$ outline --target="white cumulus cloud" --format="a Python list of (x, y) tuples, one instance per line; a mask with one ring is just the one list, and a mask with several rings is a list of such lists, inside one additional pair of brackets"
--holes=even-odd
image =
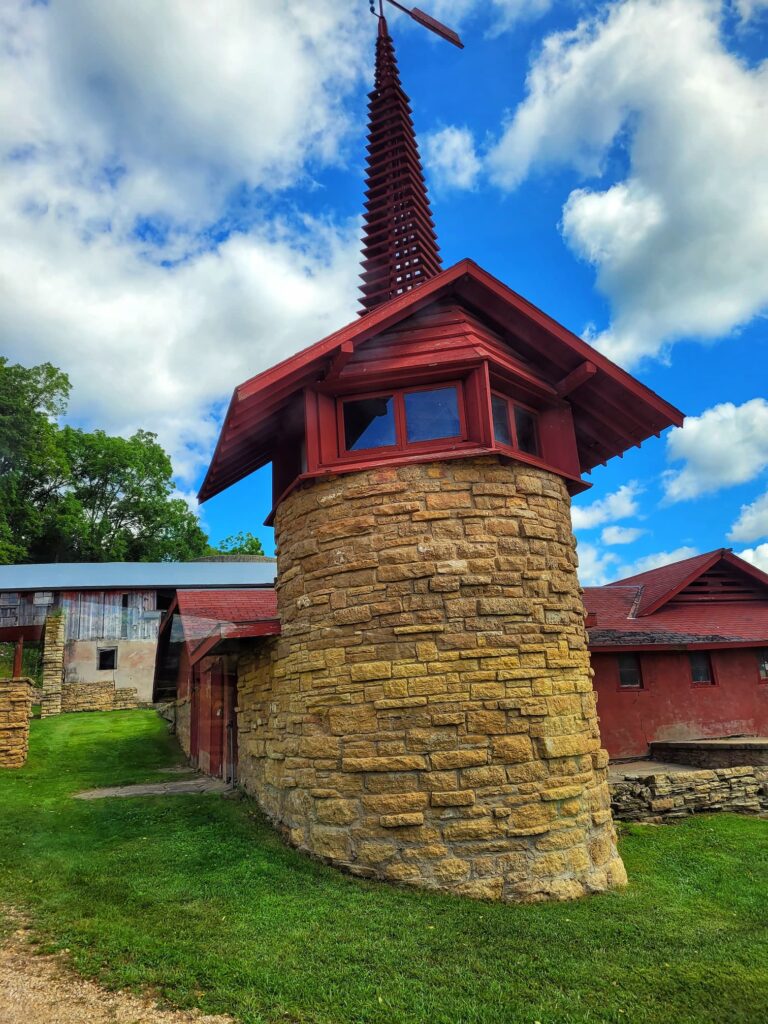
[(643, 489), (637, 481), (631, 481), (622, 486), (616, 491), (587, 505), (573, 505), (571, 510), (573, 530), (587, 530), (611, 522), (636, 516), (641, 509), (637, 500)]
[[(48, 5), (6, 0), (0, 8), (0, 348), (13, 361), (31, 364), (48, 359), (70, 373), (73, 384), (71, 420), (123, 434), (142, 427), (156, 431), (173, 456), (175, 470), (188, 484), (209, 456), (223, 404), (237, 383), (353, 318), (357, 285), (357, 226), (311, 220), (299, 211), (279, 218), (273, 200), (275, 190), (306, 179), (314, 167), (338, 161), (351, 127), (345, 101), (367, 71), (371, 25), (367, 15), (330, 0), (231, 0), (224, 11), (212, 0), (167, 0), (161, 6), (148, 0), (76, 0)], [(236, 191), (246, 191), (249, 219), (243, 224), (229, 208)]]
[(549, 35), (530, 69), (525, 100), (516, 108), (486, 162), (493, 179), (503, 188), (513, 189), (537, 166), (568, 164), (587, 176), (600, 176), (617, 162), (609, 160), (618, 148), (626, 151), (629, 165), (623, 180), (574, 190), (564, 204), (562, 230), (569, 245), (597, 268), (597, 284), (612, 306), (612, 323), (595, 343), (624, 365), (655, 354), (679, 338), (716, 339), (739, 327), (768, 307), (768, 133), (765, 128), (768, 105), (768, 60), (752, 68), (727, 48), (720, 30), (724, 6), (713, 0), (621, 0), (582, 20), (574, 30)]
[(739, 515), (728, 534), (729, 540), (747, 542), (768, 536), (768, 491), (750, 503), (741, 507)]
[(670, 463), (683, 462), (682, 468), (668, 470), (664, 475), (665, 501), (674, 502), (690, 499), (753, 479), (768, 466), (768, 400), (756, 398), (739, 405), (728, 402), (719, 404), (696, 416), (686, 418), (682, 427), (673, 429), (667, 436), (667, 458)]
[(601, 551), (596, 545), (579, 541), (577, 547), (578, 559), (579, 563), (578, 572), (578, 577), (582, 586), (601, 586), (615, 579), (617, 574), (613, 567), (618, 563), (619, 559), (614, 553)]
[(642, 573), (679, 561), (695, 556), (699, 553), (697, 548), (687, 545), (683, 545), (672, 550), (655, 552), (637, 559), (633, 562), (621, 566), (619, 578), (624, 578)]
[(449, 188), (471, 189), (475, 186), (481, 167), (481, 163), (475, 151), (473, 136), (467, 127), (448, 126), (425, 136), (423, 145), (425, 164), (438, 187)]
[(616, 525), (612, 525), (604, 528), (601, 534), (601, 543), (612, 546), (632, 543), (648, 532), (647, 530), (641, 528), (627, 527)]
[(764, 543), (753, 548), (749, 548), (736, 552), (737, 555), (763, 571), (768, 573), (768, 543)]

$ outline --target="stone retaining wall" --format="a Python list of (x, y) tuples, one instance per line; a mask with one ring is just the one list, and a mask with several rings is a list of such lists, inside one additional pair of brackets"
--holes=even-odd
[(768, 766), (768, 742), (745, 739), (742, 743), (735, 739), (720, 743), (713, 741), (694, 741), (688, 744), (682, 741), (650, 743), (653, 760), (677, 763), (707, 769), (735, 767), (747, 765), (758, 766)]
[(283, 636), (262, 643), (239, 667), (240, 780), (295, 845), (357, 873), (480, 897), (522, 900), (574, 897), (625, 882), (624, 868), (616, 850), (606, 776), (607, 756), (600, 746), (566, 487), (561, 479), (542, 470), (485, 458), (387, 468), (324, 479), (291, 493), (277, 508), (278, 598)]
[(61, 712), (106, 711), (135, 709), (139, 705), (137, 689), (133, 688), (116, 688), (113, 682), (95, 682), (91, 683), (63, 683), (61, 690)]
[(726, 811), (756, 813), (768, 810), (768, 766), (740, 766), (725, 768), (672, 772), (654, 772), (649, 768), (647, 775), (636, 772), (624, 779), (612, 781), (610, 785), (613, 815), (617, 820), (657, 822), (679, 818), (698, 812)]
[(0, 679), (0, 768), (18, 768), (23, 766), (27, 758), (29, 742), (29, 725), (34, 692), (33, 681), (23, 677), (11, 679)]

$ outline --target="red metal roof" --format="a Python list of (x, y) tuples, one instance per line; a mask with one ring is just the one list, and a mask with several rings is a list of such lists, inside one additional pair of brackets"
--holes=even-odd
[[(586, 587), (583, 594), (586, 610), (595, 623), (588, 629), (591, 650), (621, 647), (642, 648), (696, 645), (726, 646), (730, 644), (768, 644), (768, 576), (727, 549), (719, 550), (680, 561), (600, 587)], [(764, 599), (751, 599), (751, 595), (734, 600), (710, 598), (683, 602), (675, 600), (694, 580), (706, 575), (713, 566), (727, 566), (747, 577), (765, 591)]]
[(230, 589), (222, 590), (178, 591), (165, 621), (170, 621), (176, 612), (182, 625), (184, 642), (188, 647), (191, 663), (199, 659), (203, 645), (206, 652), (212, 645), (207, 641), (273, 635), (279, 635), (281, 629), (277, 610), (276, 591), (271, 588), (250, 588), (240, 590)]
[[(199, 493), (202, 502), (269, 462), (282, 434), (280, 418), (288, 403), (308, 385), (321, 381), (328, 374), (335, 356), (343, 351), (346, 355), (428, 305), (449, 296), (499, 334), (512, 353), (525, 359), (538, 378), (567, 394), (573, 413), (581, 472), (586, 472), (673, 424), (681, 426), (684, 414), (468, 258), (436, 275), (417, 288), (389, 300), (361, 318), (235, 388), (210, 467)], [(442, 358), (450, 359), (449, 349)]]

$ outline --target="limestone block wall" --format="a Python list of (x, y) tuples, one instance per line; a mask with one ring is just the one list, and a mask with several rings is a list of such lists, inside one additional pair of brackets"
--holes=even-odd
[(61, 712), (128, 710), (136, 708), (139, 704), (138, 695), (136, 688), (116, 688), (114, 682), (72, 683), (63, 683), (61, 690)]
[(617, 819), (659, 822), (677, 819), (699, 812), (730, 811), (744, 813), (756, 813), (768, 811), (768, 766), (751, 766), (729, 767), (705, 770), (656, 771), (650, 761), (646, 770), (634, 770), (623, 778), (615, 778), (611, 783), (613, 813)]
[(65, 630), (65, 615), (60, 612), (55, 612), (47, 616), (43, 632), (42, 685), (43, 693), (41, 705), (41, 718), (60, 714), (62, 710), (62, 685), (64, 670)]
[(34, 691), (32, 680), (24, 678), (0, 679), (0, 768), (15, 768), (22, 767), (26, 761), (29, 743), (29, 725)]
[(240, 661), (239, 676), (240, 780), (297, 846), (358, 873), (476, 896), (512, 900), (569, 898), (624, 882), (626, 874), (616, 849), (606, 776), (607, 756), (600, 746), (567, 494), (563, 481), (548, 472), (487, 457), (380, 469), (322, 480), (290, 494), (277, 509), (278, 597), (283, 633)]

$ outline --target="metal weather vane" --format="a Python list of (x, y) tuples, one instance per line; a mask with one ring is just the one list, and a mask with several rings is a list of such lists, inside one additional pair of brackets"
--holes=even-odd
[[(418, 8), (409, 8), (394, 0), (386, 0), (386, 1), (421, 25), (459, 48), (463, 48), (463, 43), (457, 33), (430, 15)], [(384, 17), (384, 0), (378, 0), (378, 17)], [(375, 0), (369, 0), (369, 7), (372, 14), (377, 14)]]
[[(384, 15), (384, 1), (369, 0), (370, 11), (379, 18), (376, 51), (374, 90), (369, 94), (369, 121), (363, 242), (361, 316), (383, 303), (418, 286), (441, 271), (442, 265), (408, 99), (401, 85), (393, 44)], [(410, 10), (395, 0), (386, 0), (420, 24), (460, 48), (464, 46), (455, 32), (417, 8)]]

